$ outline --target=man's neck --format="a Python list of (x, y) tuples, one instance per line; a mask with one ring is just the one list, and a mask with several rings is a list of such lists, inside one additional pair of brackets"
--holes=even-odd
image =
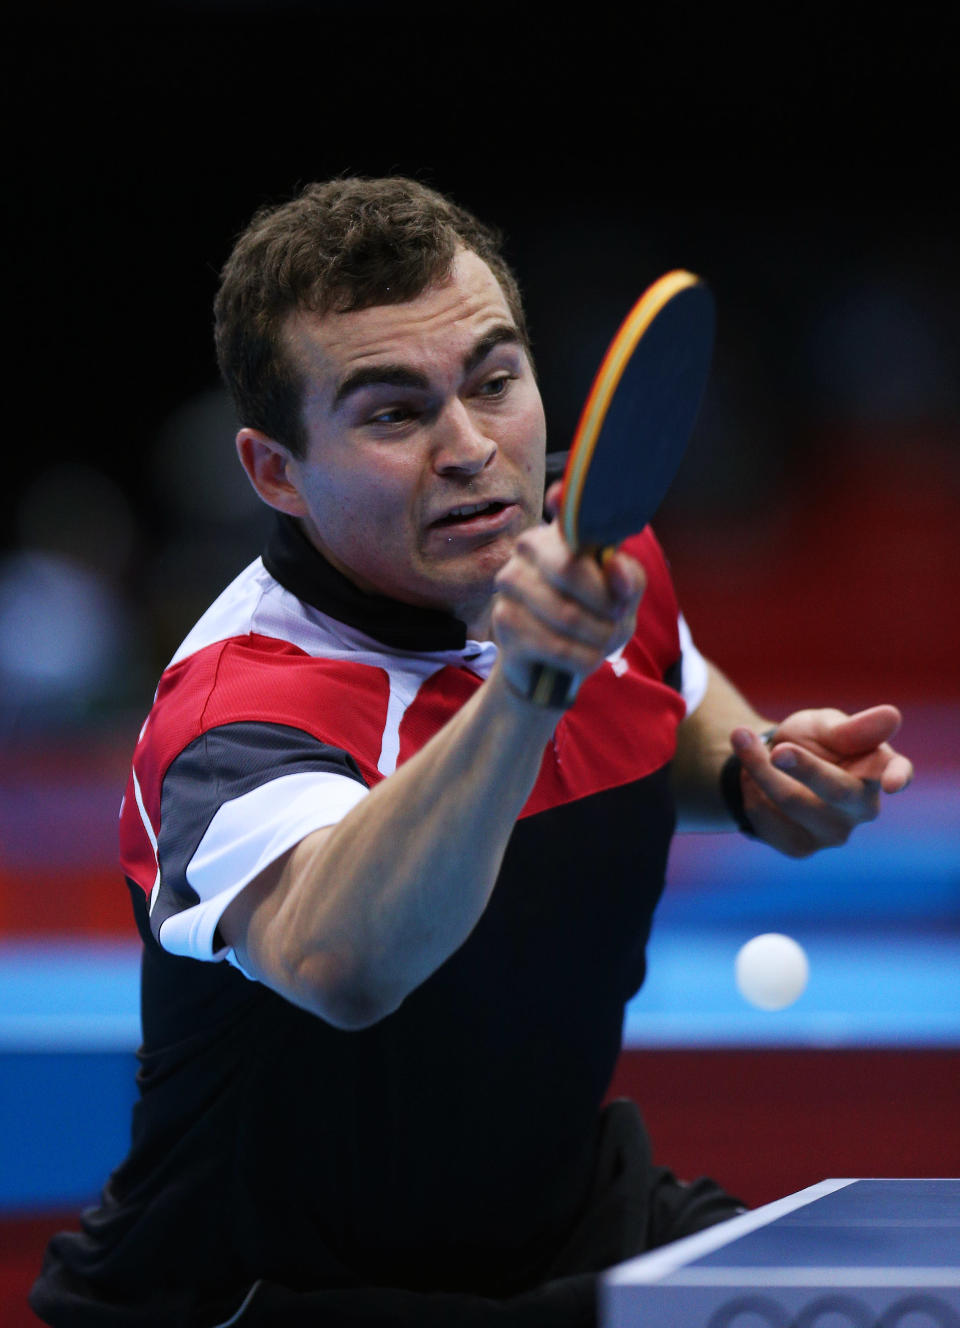
[[(462, 649), (469, 636), (483, 640), (490, 624), (490, 605), (478, 606), (478, 612), (470, 614), (469, 622), (455, 613), (439, 609), (404, 604), (385, 595), (365, 593), (329, 562), (307, 537), (293, 517), (279, 516), (264, 551), (263, 560), (268, 571), (287, 589), (304, 602), (386, 644), (404, 650), (444, 651)], [(482, 630), (474, 637), (474, 628)]]

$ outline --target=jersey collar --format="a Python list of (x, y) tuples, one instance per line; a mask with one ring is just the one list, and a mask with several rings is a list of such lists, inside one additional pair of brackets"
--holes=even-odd
[(269, 573), (286, 589), (302, 601), (394, 649), (438, 651), (463, 650), (467, 643), (466, 625), (456, 617), (443, 611), (403, 603), (384, 596), (363, 592), (327, 561), (308, 539), (294, 518), (279, 514), (263, 554), (263, 563)]
[[(284, 514), (277, 514), (277, 519), (263, 554), (263, 563), (270, 574), (286, 589), (308, 604), (394, 649), (417, 651), (462, 651), (468, 644), (466, 625), (453, 615), (442, 611), (406, 604), (388, 597), (364, 593), (332, 566), (306, 537), (298, 521)], [(567, 452), (551, 452), (546, 457), (546, 485), (564, 475)]]

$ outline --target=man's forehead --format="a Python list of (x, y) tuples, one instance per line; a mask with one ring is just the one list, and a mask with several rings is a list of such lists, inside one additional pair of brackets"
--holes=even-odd
[(375, 305), (345, 313), (331, 312), (316, 314), (301, 309), (291, 314), (284, 329), (289, 348), (301, 367), (311, 373), (339, 374), (361, 363), (456, 351), (466, 352), (496, 324), (519, 333), (500, 284), (485, 262), (470, 251), (460, 251), (449, 275), (411, 300), (397, 303)]

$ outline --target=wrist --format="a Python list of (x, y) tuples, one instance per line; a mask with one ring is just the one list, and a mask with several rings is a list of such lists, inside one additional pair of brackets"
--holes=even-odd
[(492, 700), (496, 697), (496, 704), (522, 721), (527, 728), (531, 725), (542, 726), (546, 732), (551, 732), (565, 712), (565, 706), (546, 706), (533, 699), (530, 694), (531, 688), (522, 669), (509, 669), (500, 659), (492, 672), (484, 690), (489, 692)]
[(573, 704), (582, 679), (578, 676), (551, 666), (531, 661), (513, 665), (504, 664), (501, 671), (503, 680), (510, 694), (534, 711), (547, 712), (559, 716)]
[[(720, 788), (723, 799), (731, 818), (741, 833), (751, 838), (757, 838), (757, 832), (746, 811), (743, 790), (742, 771), (743, 767), (739, 756), (732, 752), (720, 769)], [(760, 739), (768, 749), (774, 745), (777, 726), (773, 726), (758, 735)]]

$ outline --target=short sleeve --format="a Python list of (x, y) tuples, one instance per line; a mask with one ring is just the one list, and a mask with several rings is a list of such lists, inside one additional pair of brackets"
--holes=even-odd
[(242, 721), (206, 731), (179, 754), (165, 773), (161, 794), (159, 832), (155, 834), (157, 875), (150, 897), (150, 928), (162, 948), (172, 954), (206, 960), (236, 961), (231, 950), (215, 944), (217, 926), (228, 903), (265, 868), (312, 831), (337, 823), (369, 792), (351, 755), (323, 743), (304, 731), (283, 725)]
[(702, 701), (708, 685), (708, 671), (706, 661), (697, 648), (694, 642), (686, 621), (681, 614), (678, 623), (681, 651), (681, 683), (680, 690), (686, 705), (687, 714), (692, 713)]

